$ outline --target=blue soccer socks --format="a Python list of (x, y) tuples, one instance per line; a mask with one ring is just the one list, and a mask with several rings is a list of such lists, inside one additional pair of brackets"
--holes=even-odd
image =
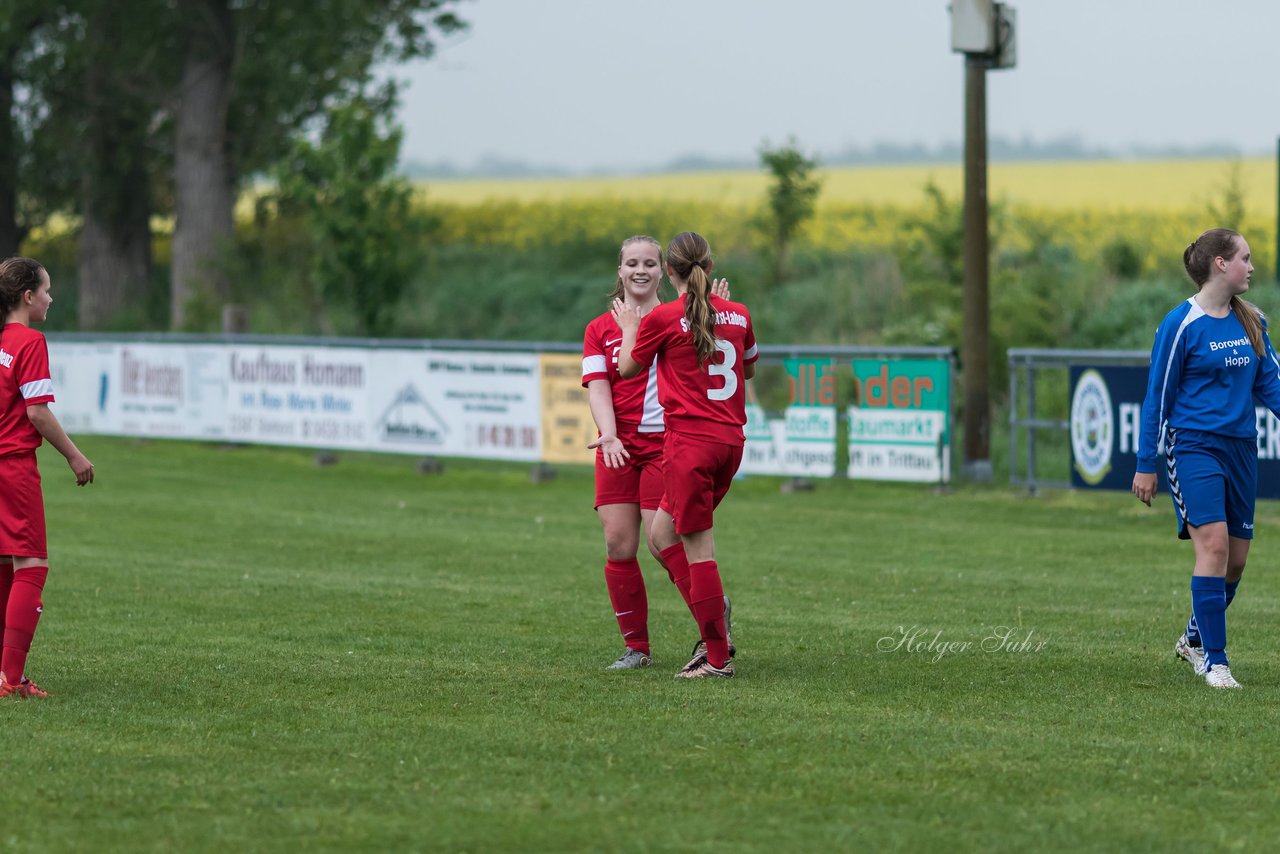
[(1194, 620), (1200, 635), (1208, 666), (1227, 664), (1226, 649), (1226, 623), (1225, 614), (1227, 601), (1225, 577), (1192, 576), (1190, 585)]

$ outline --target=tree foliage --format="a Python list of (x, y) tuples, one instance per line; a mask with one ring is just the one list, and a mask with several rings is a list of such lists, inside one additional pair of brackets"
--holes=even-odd
[(1220, 187), (1218, 198), (1211, 200), (1208, 206), (1208, 210), (1211, 227), (1225, 227), (1244, 233), (1247, 213), (1245, 206), (1245, 193), (1241, 162), (1237, 159), (1229, 164)]
[(47, 215), (53, 193), (48, 178), (59, 173), (38, 157), (43, 127), (58, 118), (49, 109), (45, 94), (47, 87), (35, 83), (49, 79), (62, 53), (56, 31), (57, 3), (0, 3), (0, 256), (15, 255), (26, 234)]
[(310, 236), (311, 274), (323, 294), (335, 305), (346, 306), (357, 319), (360, 331), (367, 336), (384, 336), (391, 328), (395, 310), (412, 275), (418, 237), (411, 205), (412, 186), (396, 174), (402, 132), (392, 125), (393, 89), (371, 97), (362, 95), (328, 109), (325, 126), (317, 139), (298, 138), (290, 156), (275, 171), (280, 207), (299, 212)]
[(760, 149), (761, 164), (769, 173), (771, 180), (767, 196), (767, 204), (759, 225), (766, 239), (765, 252), (771, 272), (771, 282), (775, 285), (781, 284), (787, 276), (791, 246), (802, 225), (813, 216), (817, 197), (821, 188), (821, 181), (814, 173), (817, 167), (817, 162), (803, 154), (793, 138), (785, 145), (771, 149), (767, 144)]
[(150, 254), (148, 224), (153, 215), (174, 215), (172, 304), (202, 303), (212, 309), (229, 294), (225, 269), (235, 264), (232, 208), (247, 176), (265, 173), (289, 153), (295, 133), (324, 121), (328, 109), (364, 91), (375, 66), (432, 55), (436, 38), (464, 26), (452, 10), (459, 0), (12, 0), (0, 3), (0, 248), (16, 252), (24, 235), (55, 212), (70, 214), (86, 225), (80, 249), (80, 294), (98, 296), (93, 316), (119, 308), (121, 278), (146, 278)]

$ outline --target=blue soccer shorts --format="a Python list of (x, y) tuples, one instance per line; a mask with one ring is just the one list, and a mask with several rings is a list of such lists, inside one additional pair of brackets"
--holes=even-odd
[(1257, 477), (1257, 448), (1255, 439), (1230, 437), (1191, 429), (1170, 427), (1168, 431), (1166, 456), (1168, 480), (1177, 518), (1179, 539), (1189, 539), (1188, 526), (1198, 526), (1215, 522), (1226, 522), (1229, 537), (1252, 540)]

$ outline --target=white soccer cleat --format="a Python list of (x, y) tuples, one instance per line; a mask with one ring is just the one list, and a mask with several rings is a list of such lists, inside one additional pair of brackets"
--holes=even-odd
[(731, 678), (735, 676), (734, 663), (728, 660), (722, 668), (717, 668), (711, 665), (705, 657), (697, 657), (674, 676), (678, 679)]
[(1203, 674), (1204, 670), (1205, 654), (1202, 646), (1191, 646), (1185, 632), (1177, 641), (1174, 648), (1175, 654), (1192, 665), (1194, 670), (1197, 675)]
[(639, 669), (651, 666), (652, 660), (650, 656), (632, 648), (627, 648), (624, 652), (622, 656), (606, 668), (608, 670), (616, 670)]
[(1213, 665), (1204, 674), (1206, 682), (1210, 687), (1228, 689), (1239, 689), (1243, 686), (1237, 681), (1233, 677), (1228, 666), (1224, 665)]

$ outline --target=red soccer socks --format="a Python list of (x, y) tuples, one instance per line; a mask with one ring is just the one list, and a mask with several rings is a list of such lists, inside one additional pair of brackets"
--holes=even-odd
[(0, 558), (0, 641), (3, 637), (4, 623), (8, 599), (13, 580), (14, 565), (11, 558)]
[(691, 607), (703, 640), (706, 644), (708, 661), (714, 668), (723, 668), (729, 660), (729, 649), (726, 626), (722, 583), (715, 560), (690, 564), (690, 594), (692, 601)]
[(5, 621), (3, 637), (3, 652), (0, 656), (0, 669), (9, 683), (16, 685), (21, 683), (25, 667), (25, 663), (42, 610), (41, 596), (48, 572), (48, 566), (35, 566), (15, 570), (5, 610)]
[(650, 649), (647, 625), (647, 600), (643, 577), (638, 561), (634, 558), (629, 560), (608, 560), (604, 572), (610, 598), (619, 627), (627, 647), (649, 655)]

